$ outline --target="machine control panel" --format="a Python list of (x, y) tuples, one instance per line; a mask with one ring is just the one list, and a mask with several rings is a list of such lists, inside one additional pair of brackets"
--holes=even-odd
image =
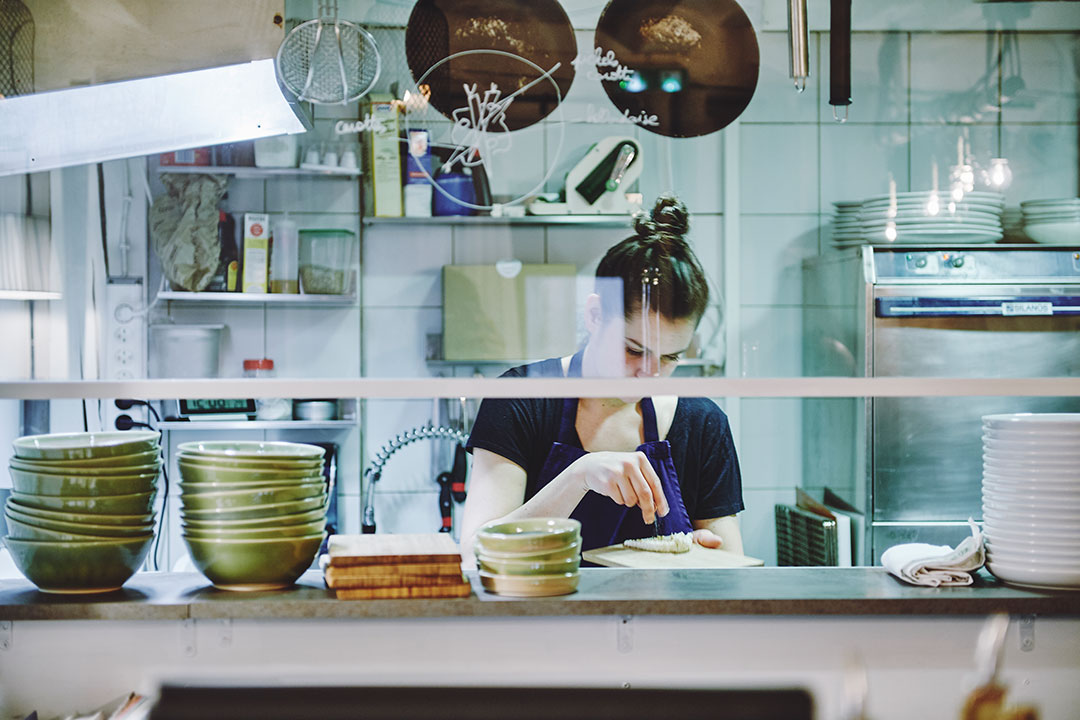
[(954, 251), (942, 251), (940, 252), (910, 252), (904, 253), (905, 266), (911, 274), (919, 276), (955, 276), (959, 274), (974, 274), (977, 267), (977, 259), (972, 255)]
[(1075, 248), (1032, 247), (996, 246), (934, 248), (926, 247), (874, 247), (863, 261), (871, 260), (875, 284), (926, 282), (1005, 283), (1044, 281), (1071, 283), (1080, 282), (1080, 251)]

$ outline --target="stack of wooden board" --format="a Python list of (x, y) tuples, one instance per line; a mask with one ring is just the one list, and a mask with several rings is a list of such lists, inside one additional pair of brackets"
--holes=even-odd
[(327, 555), (322, 558), (326, 585), (334, 590), (338, 599), (454, 598), (469, 597), (472, 588), (461, 572), (461, 557), (459, 547), (448, 534), (434, 534), (336, 535), (330, 537)]

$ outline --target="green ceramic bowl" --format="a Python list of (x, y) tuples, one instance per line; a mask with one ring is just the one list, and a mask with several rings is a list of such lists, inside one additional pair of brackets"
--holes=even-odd
[(209, 482), (232, 483), (277, 482), (294, 481), (301, 478), (307, 478), (321, 474), (322, 469), (321, 460), (306, 467), (283, 469), (260, 469), (221, 467), (194, 463), (183, 457), (178, 462), (181, 478), (187, 482)]
[(122, 468), (152, 464), (160, 459), (160, 452), (157, 448), (148, 451), (132, 454), (70, 460), (28, 459), (13, 457), (13, 461), (39, 466), (43, 469), (48, 468), (63, 468), (78, 473), (84, 473), (87, 469)]
[(151, 546), (153, 535), (140, 538), (68, 542), (60, 541), (38, 541), (9, 538), (5, 541), (17, 568), (43, 592), (77, 594), (109, 592), (119, 589), (134, 573), (141, 564)]
[(83, 468), (75, 466), (55, 466), (37, 462), (21, 460), (13, 457), (10, 461), (10, 468), (30, 473), (82, 477), (124, 477), (136, 475), (155, 474), (160, 470), (162, 463), (160, 459), (146, 464), (135, 466), (115, 466), (88, 468)]
[(326, 522), (324, 518), (313, 522), (260, 529), (197, 529), (183, 525), (183, 535), (199, 539), (253, 539), (291, 537), (311, 535), (321, 532), (325, 529)]
[(313, 485), (286, 488), (270, 489), (238, 490), (221, 492), (189, 493), (186, 488), (182, 488), (181, 505), (184, 510), (191, 511), (222, 509), (236, 509), (298, 501), (315, 497), (325, 497), (326, 488), (324, 483), (317, 483)]
[(276, 516), (236, 520), (203, 520), (187, 517), (183, 518), (183, 527), (190, 529), (204, 530), (227, 529), (236, 529), (257, 530), (303, 524), (319, 521), (325, 521), (325, 508), (320, 507), (318, 509)]
[(181, 481), (180, 485), (182, 494), (195, 494), (245, 490), (269, 490), (305, 487), (326, 487), (326, 480), (321, 476), (316, 475), (287, 481), (261, 481), (229, 483)]
[(5, 510), (5, 516), (9, 522), (15, 521), (38, 528), (52, 530), (57, 532), (96, 536), (100, 539), (105, 538), (127, 538), (143, 536), (154, 531), (154, 522), (135, 525), (110, 525), (72, 522), (61, 520), (53, 520), (25, 514), (8, 506)]
[(154, 522), (154, 513), (138, 514), (103, 514), (64, 512), (34, 508), (25, 505), (12, 496), (7, 499), (7, 507), (23, 514), (48, 520), (56, 520), (68, 522), (123, 526), (142, 525)]
[(44, 495), (106, 496), (147, 492), (153, 489), (158, 476), (157, 472), (128, 476), (112, 476), (90, 477), (33, 473), (9, 467), (13, 488), (21, 492)]
[(478, 555), (482, 554), (493, 561), (506, 560), (532, 562), (552, 562), (574, 558), (580, 558), (581, 544), (580, 540), (560, 549), (551, 551), (519, 552), (502, 552), (486, 548), (478, 538), (474, 544), (474, 552)]
[(290, 587), (312, 563), (326, 534), (321, 533), (290, 538), (237, 540), (231, 539), (202, 539), (185, 536), (184, 540), (188, 547), (194, 564), (216, 587), (228, 590), (266, 590)]
[(183, 443), (177, 446), (178, 452), (187, 455), (199, 455), (210, 458), (269, 460), (277, 461), (286, 460), (321, 460), (326, 452), (322, 447), (300, 443), (251, 441), (196, 441)]
[(486, 550), (526, 553), (559, 550), (572, 544), (580, 538), (580, 521), (568, 518), (529, 518), (515, 521), (494, 521), (486, 524), (478, 530), (476, 540)]
[(291, 474), (320, 472), (324, 466), (324, 461), (318, 458), (312, 459), (298, 459), (294, 460), (286, 459), (264, 459), (260, 460), (243, 458), (213, 457), (181, 453), (177, 453), (178, 463), (185, 467), (192, 467), (205, 468), (213, 470), (230, 469), (241, 471), (276, 471)]
[(580, 565), (580, 556), (548, 561), (518, 560), (499, 559), (477, 553), (479, 569), (490, 573), (504, 575), (548, 575), (574, 572), (578, 570)]
[(159, 450), (159, 433), (152, 431), (111, 431), (36, 435), (17, 438), (13, 444), (16, 457), (27, 459), (61, 460), (114, 457)]
[(306, 512), (310, 510), (321, 509), (325, 511), (326, 493), (312, 497), (285, 502), (229, 508), (189, 509), (182, 507), (180, 511), (183, 520), (250, 520)]
[[(8, 531), (8, 537), (27, 540), (77, 542), (75, 541), (100, 541), (107, 538), (97, 535), (68, 532), (49, 529), (37, 526), (29, 523), (25, 523), (8, 516), (6, 520)], [(148, 537), (153, 537), (153, 531), (129, 537), (132, 539), (144, 539)]]
[(17, 491), (12, 492), (11, 497), (26, 507), (44, 510), (53, 510), (68, 513), (72, 512), (97, 514), (128, 515), (152, 513), (156, 492), (108, 496), (61, 496), (28, 494)]

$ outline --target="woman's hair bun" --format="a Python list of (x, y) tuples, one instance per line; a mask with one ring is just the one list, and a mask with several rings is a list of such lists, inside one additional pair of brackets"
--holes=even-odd
[(682, 240), (689, 229), (689, 212), (684, 204), (675, 196), (671, 194), (664, 194), (659, 196), (651, 212), (647, 217), (643, 212), (635, 217), (634, 230), (641, 238), (651, 238), (663, 240)]

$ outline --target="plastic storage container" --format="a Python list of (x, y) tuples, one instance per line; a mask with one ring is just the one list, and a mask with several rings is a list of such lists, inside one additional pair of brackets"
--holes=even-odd
[[(292, 404), (290, 400), (282, 398), (261, 398), (256, 400), (256, 420), (279, 420), (292, 419)], [(264, 359), (244, 359), (243, 364), (243, 378), (272, 378), (276, 376), (273, 359), (262, 358)]]
[(221, 336), (225, 328), (223, 324), (178, 325), (163, 324), (150, 326), (149, 376), (157, 378), (213, 378), (219, 376), (219, 364)]
[(296, 134), (261, 138), (254, 141), (254, 162), (256, 167), (283, 168), (295, 168), (298, 163), (299, 142)]
[(348, 230), (317, 229), (300, 231), (299, 265), (301, 289), (304, 294), (345, 294), (350, 289), (352, 265), (356, 241), (355, 233)]
[(296, 223), (287, 217), (273, 221), (272, 238), (272, 244), (269, 275), (269, 289), (271, 293), (298, 294), (299, 290), (298, 232)]

